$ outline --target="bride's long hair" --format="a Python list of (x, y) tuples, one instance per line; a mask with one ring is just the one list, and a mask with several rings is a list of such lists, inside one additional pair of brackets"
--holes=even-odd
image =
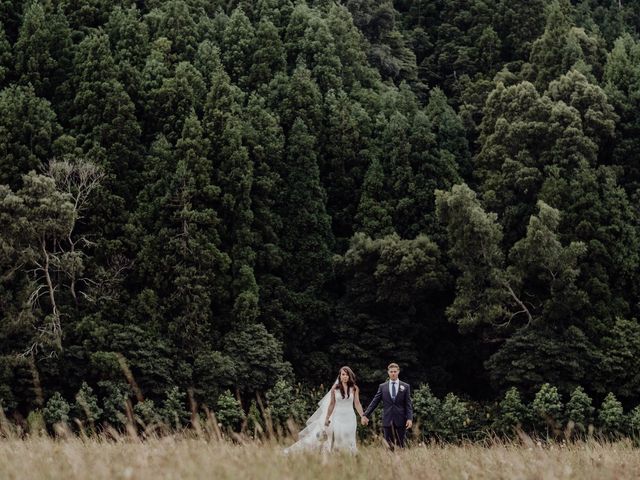
[[(337, 387), (339, 388), (343, 399), (345, 398), (349, 398), (351, 390), (356, 388), (356, 375), (349, 366), (343, 366), (339, 372), (337, 381), (338, 383)], [(344, 390), (344, 386), (341, 380), (340, 376), (343, 371), (348, 375), (349, 379), (347, 383), (346, 393)]]

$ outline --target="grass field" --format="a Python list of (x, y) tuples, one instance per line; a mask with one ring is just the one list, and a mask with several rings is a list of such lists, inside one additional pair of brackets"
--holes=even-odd
[(235, 444), (230, 442), (170, 437), (152, 439), (141, 442), (124, 437), (116, 440), (95, 440), (75, 438), (54, 440), (48, 438), (18, 439), (0, 439), (0, 479), (137, 479), (141, 480), (162, 479), (337, 479), (490, 479), (640, 479), (640, 451), (627, 443), (610, 444), (582, 443), (565, 446), (512, 445), (418, 446), (393, 454), (380, 447), (361, 447), (358, 456), (338, 455), (324, 457), (312, 454), (289, 456), (281, 454), (281, 446), (274, 444), (259, 445), (255, 443)]

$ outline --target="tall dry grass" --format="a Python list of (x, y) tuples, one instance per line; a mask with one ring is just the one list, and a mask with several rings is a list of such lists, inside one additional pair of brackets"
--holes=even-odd
[(421, 479), (630, 479), (640, 478), (640, 452), (629, 443), (610, 444), (593, 442), (541, 446), (535, 443), (503, 444), (496, 442), (485, 445), (419, 445), (394, 453), (377, 446), (361, 447), (358, 455), (337, 454), (326, 456), (317, 454), (283, 455), (281, 445), (274, 442), (262, 443), (207, 439), (203, 436), (187, 434), (142, 439), (134, 436), (69, 437), (54, 439), (46, 436), (23, 439), (7, 437), (0, 440), (0, 479), (18, 479), (141, 479), (324, 479), (329, 480), (406, 478)]

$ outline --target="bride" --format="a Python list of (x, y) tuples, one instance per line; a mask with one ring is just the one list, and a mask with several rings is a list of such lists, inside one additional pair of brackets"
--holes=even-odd
[(315, 450), (324, 452), (335, 451), (345, 451), (353, 453), (357, 452), (356, 443), (356, 430), (357, 424), (354, 406), (361, 418), (364, 414), (359, 398), (359, 389), (356, 384), (356, 377), (354, 373), (347, 365), (340, 369), (338, 378), (331, 389), (319, 403), (319, 407), (307, 421), (306, 426), (299, 434), (299, 440), (290, 447), (285, 449), (285, 453), (306, 450)]

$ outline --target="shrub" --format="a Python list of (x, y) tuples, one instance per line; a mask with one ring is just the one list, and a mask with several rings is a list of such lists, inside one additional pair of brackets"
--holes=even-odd
[(190, 421), (190, 414), (186, 407), (186, 394), (180, 391), (178, 387), (175, 386), (167, 390), (166, 396), (160, 413), (165, 423), (173, 428), (179, 429)]
[(562, 421), (561, 417), (563, 409), (561, 398), (557, 388), (545, 382), (535, 396), (532, 406), (533, 413), (536, 420), (536, 425), (540, 428), (546, 431), (547, 437), (551, 433), (556, 436), (560, 433)]
[(520, 393), (516, 387), (512, 387), (506, 392), (504, 397), (500, 402), (498, 408), (498, 414), (494, 424), (494, 430), (508, 435), (513, 434), (516, 428), (521, 428), (528, 416), (526, 408), (521, 399)]
[(240, 403), (231, 393), (228, 389), (219, 396), (217, 402), (217, 406), (215, 413), (218, 420), (223, 427), (234, 430), (238, 430), (245, 416)]
[(587, 431), (588, 425), (593, 424), (593, 414), (595, 409), (592, 405), (592, 399), (587, 395), (582, 387), (577, 387), (571, 394), (568, 402), (566, 406), (565, 415), (568, 422), (573, 425), (573, 431), (575, 434), (582, 435)]
[(68, 423), (69, 419), (70, 405), (62, 396), (59, 392), (55, 392), (49, 399), (43, 411), (44, 418), (47, 425), (52, 426), (58, 423)]
[(622, 405), (617, 399), (614, 394), (610, 392), (605, 398), (601, 406), (598, 418), (601, 429), (604, 434), (611, 437), (616, 437), (622, 435), (624, 432), (624, 413)]
[(98, 399), (93, 393), (93, 389), (85, 382), (83, 382), (80, 389), (76, 395), (75, 400), (74, 409), (73, 407), (74, 414), (79, 420), (86, 421), (91, 425), (94, 425), (97, 420), (98, 420), (104, 411), (98, 405)]

